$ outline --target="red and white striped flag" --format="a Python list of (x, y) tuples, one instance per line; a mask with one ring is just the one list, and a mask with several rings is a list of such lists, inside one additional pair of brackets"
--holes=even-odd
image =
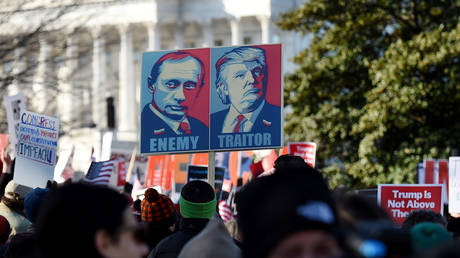
[(97, 162), (93, 161), (83, 181), (94, 185), (107, 185), (109, 182), (112, 172), (113, 172), (114, 160), (107, 160), (109, 161)]
[(233, 216), (230, 207), (227, 205), (226, 200), (221, 200), (218, 205), (219, 210), (219, 214), (222, 219), (224, 222), (225, 223), (231, 220)]

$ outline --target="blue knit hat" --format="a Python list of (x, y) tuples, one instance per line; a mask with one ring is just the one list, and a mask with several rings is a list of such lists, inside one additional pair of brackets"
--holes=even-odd
[(45, 188), (39, 188), (37, 187), (29, 192), (26, 196), (24, 200), (24, 208), (26, 216), (32, 223), (35, 223), (38, 215), (39, 209), (43, 201), (50, 190)]

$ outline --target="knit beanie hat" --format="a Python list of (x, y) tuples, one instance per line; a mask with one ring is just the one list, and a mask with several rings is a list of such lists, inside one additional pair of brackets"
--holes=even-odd
[(238, 213), (237, 219), (242, 233), (242, 249), (244, 257), (259, 258), (265, 257), (285, 238), (297, 232), (309, 230), (321, 230), (334, 236), (338, 227), (337, 215), (330, 192), (326, 183), (319, 172), (310, 167), (305, 166), (301, 168), (282, 168), (271, 175), (257, 178), (251, 181), (236, 194), (236, 205)]
[(453, 238), (451, 234), (443, 227), (440, 224), (431, 222), (423, 222), (416, 225), (411, 228), (410, 232), (412, 239), (412, 243), (413, 249), (417, 252), (422, 252), (430, 250), (434, 247), (446, 245), (452, 242)]
[(43, 201), (49, 192), (51, 190), (44, 188), (39, 188), (37, 187), (29, 192), (26, 196), (24, 200), (24, 208), (27, 219), (33, 223), (35, 223), (38, 215), (39, 209)]
[(179, 201), (181, 215), (185, 218), (193, 218), (210, 219), (214, 215), (216, 211), (217, 203), (216, 196), (213, 188), (206, 182), (198, 180), (188, 182), (182, 189), (181, 194)]
[(173, 202), (169, 199), (166, 195), (160, 194), (153, 188), (148, 188), (145, 193), (145, 197), (141, 203), (142, 221), (151, 222), (155, 222), (166, 221), (171, 220), (171, 225), (175, 220), (175, 211)]
[(4, 244), (7, 241), (11, 231), (11, 229), (10, 225), (8, 221), (5, 217), (0, 215), (0, 246)]
[(206, 258), (212, 258), (216, 257), (223, 258), (241, 258), (241, 252), (230, 236), (225, 226), (221, 220), (216, 218), (212, 218), (201, 232), (190, 240), (187, 243), (182, 249), (178, 257), (179, 258), (193, 258), (197, 257)]

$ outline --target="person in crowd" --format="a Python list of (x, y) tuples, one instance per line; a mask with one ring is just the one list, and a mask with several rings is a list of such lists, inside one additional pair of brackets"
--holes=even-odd
[(30, 227), (31, 223), (25, 216), (24, 211), (24, 199), (27, 193), (27, 187), (17, 184), (13, 181), (10, 181), (7, 185), (5, 189), (5, 195), (1, 198), (0, 207), (0, 215), (4, 216), (8, 221), (11, 227), (11, 236), (21, 232), (25, 232)]
[(345, 188), (336, 188), (332, 194), (338, 211), (339, 219), (343, 227), (351, 228), (355, 228), (361, 224), (367, 222), (374, 223), (372, 222), (384, 224), (391, 225), (394, 224), (389, 216), (382, 208), (378, 206), (376, 201), (367, 198), (354, 193)]
[(29, 229), (25, 232), (18, 233), (10, 238), (8, 247), (5, 253), (5, 258), (25, 258), (38, 257), (38, 253), (35, 239), (36, 235), (36, 222), (39, 210), (43, 202), (49, 193), (50, 189), (46, 188), (39, 188), (37, 187), (30, 191), (26, 196), (24, 202), (24, 208), (26, 217), (31, 223)]
[(216, 63), (216, 85), (217, 93), (223, 104), (228, 106), (228, 108), (211, 114), (211, 138), (216, 138), (218, 134), (255, 132), (265, 132), (270, 133), (273, 142), (279, 142), (280, 118), (280, 107), (269, 104), (265, 99), (269, 77), (266, 60), (265, 50), (257, 47), (244, 46), (235, 48), (221, 56)]
[(145, 193), (145, 198), (141, 201), (142, 221), (148, 224), (149, 230), (148, 243), (151, 251), (158, 243), (160, 241), (173, 233), (175, 224), (177, 219), (175, 210), (174, 205), (170, 198), (165, 195), (158, 193), (154, 188), (148, 188)]
[(406, 230), (410, 230), (413, 226), (422, 222), (432, 222), (440, 224), (442, 227), (446, 228), (447, 224), (447, 220), (440, 214), (434, 211), (430, 210), (419, 209), (411, 212), (409, 214), (403, 222), (401, 227)]
[(273, 168), (267, 171), (265, 171), (258, 175), (256, 176), (259, 177), (266, 176), (272, 174), (276, 172), (276, 170), (282, 170), (295, 168), (296, 169), (301, 169), (309, 165), (299, 156), (289, 154), (285, 154), (280, 156), (275, 160)]
[(12, 180), (14, 175), (14, 171), (15, 159), (12, 160), (10, 156), (6, 150), (2, 149), (0, 152), (0, 156), (2, 164), (2, 173), (0, 177), (0, 196), (3, 196), (5, 192), (6, 185)]
[(37, 221), (37, 242), (41, 255), (48, 258), (67, 257), (74, 258), (89, 257), (122, 258), (132, 258), (144, 257), (148, 251), (148, 246), (140, 240), (141, 233), (144, 232), (133, 216), (128, 204), (128, 200), (121, 194), (109, 188), (79, 183), (65, 185), (51, 191), (42, 205)]
[(310, 167), (305, 166), (300, 168), (281, 168), (271, 175), (254, 179), (243, 187), (241, 191), (237, 193), (236, 200), (238, 215), (237, 219), (241, 230), (243, 240), (242, 245), (243, 257), (247, 258), (314, 257), (341, 257), (344, 253), (343, 242), (340, 236), (340, 226), (335, 206), (329, 188), (319, 172)]
[(208, 147), (208, 127), (199, 120), (186, 114), (196, 100), (204, 84), (205, 68), (203, 64), (199, 59), (188, 52), (178, 51), (168, 53), (159, 58), (153, 66), (147, 83), (149, 91), (152, 95), (152, 102), (146, 105), (143, 109), (141, 116), (141, 136), (142, 134), (141, 148), (142, 152), (150, 152), (150, 139), (154, 138), (169, 137), (181, 135), (199, 135), (198, 148)]
[(183, 218), (180, 222), (178, 231), (162, 240), (158, 244), (149, 254), (148, 258), (173, 258), (177, 257), (186, 243), (203, 229), (216, 212), (217, 205), (216, 196), (213, 188), (207, 182), (197, 180), (195, 181), (191, 181), (184, 185), (181, 191), (181, 195), (179, 200), (180, 212)]
[(181, 258), (195, 258), (199, 257), (204, 258), (241, 258), (241, 250), (233, 241), (221, 220), (217, 218), (212, 218), (201, 232), (189, 241), (187, 243), (183, 248), (178, 257)]
[(8, 242), (9, 237), (11, 230), (8, 220), (3, 216), (0, 215), (0, 258), (4, 257), (4, 255), (9, 243)]
[(453, 242), (453, 238), (451, 234), (442, 225), (437, 222), (420, 222), (412, 227), (410, 230), (413, 248), (416, 254), (419, 254), (431, 251), (435, 248), (441, 248), (447, 246)]

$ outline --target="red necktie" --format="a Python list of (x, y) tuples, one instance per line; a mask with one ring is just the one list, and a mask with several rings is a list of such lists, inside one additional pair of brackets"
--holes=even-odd
[(239, 127), (240, 127), (243, 120), (244, 120), (244, 116), (241, 114), (237, 116), (237, 123), (234, 128), (233, 132), (235, 133), (239, 133)]
[(191, 131), (188, 123), (184, 122), (181, 122), (179, 127), (180, 131), (184, 134), (191, 134)]

